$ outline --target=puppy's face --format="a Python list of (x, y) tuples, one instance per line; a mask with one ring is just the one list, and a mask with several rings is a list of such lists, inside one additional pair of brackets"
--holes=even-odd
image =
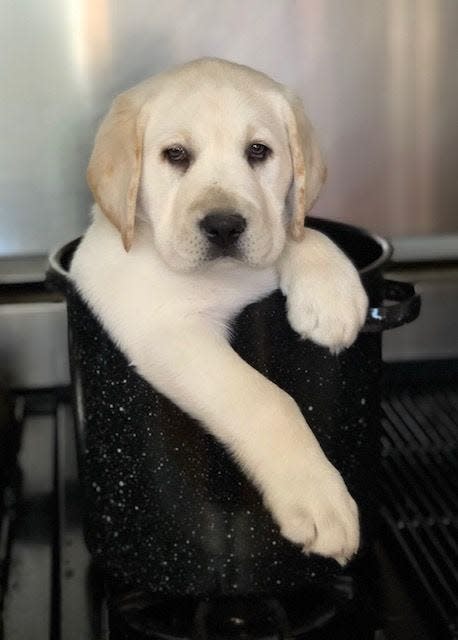
[(303, 234), (304, 216), (317, 197), (325, 172), (319, 152), (299, 101), (283, 87), (262, 74), (235, 64), (211, 59), (197, 61), (151, 79), (118, 97), (98, 132), (88, 171), (88, 180), (98, 205), (121, 233), (126, 251), (131, 247), (136, 229), (147, 223), (152, 229), (154, 245), (168, 266), (176, 270), (192, 270), (215, 260), (239, 260), (257, 268), (274, 263), (283, 248), (288, 230), (297, 239)]
[(233, 86), (215, 87), (204, 79), (197, 87), (173, 86), (155, 101), (148, 116), (144, 138), (142, 171), (140, 185), (139, 213), (153, 228), (156, 247), (165, 261), (174, 269), (189, 270), (209, 261), (226, 257), (243, 261), (253, 266), (265, 266), (275, 261), (283, 247), (288, 216), (286, 201), (293, 174), (286, 128), (268, 95), (259, 95), (247, 88), (242, 91)]

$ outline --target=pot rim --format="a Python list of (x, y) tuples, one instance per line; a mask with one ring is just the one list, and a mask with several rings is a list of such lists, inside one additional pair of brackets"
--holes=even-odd
[[(359, 273), (365, 273), (370, 270), (375, 270), (379, 268), (391, 258), (393, 254), (393, 247), (389, 241), (385, 238), (377, 234), (367, 233), (366, 235), (377, 242), (380, 246), (382, 250), (380, 257), (375, 260), (361, 269), (358, 270)], [(359, 229), (364, 233), (364, 229), (360, 229), (359, 227), (352, 227), (358, 229)]]
[[(353, 233), (357, 233), (374, 242), (380, 247), (381, 252), (380, 256), (362, 268), (358, 269), (358, 274), (364, 274), (378, 269), (390, 259), (393, 253), (393, 248), (390, 242), (384, 237), (369, 231), (361, 227), (326, 218), (316, 217), (308, 217), (306, 220), (306, 226), (309, 222), (312, 229), (316, 221), (318, 227), (323, 224), (328, 224), (337, 228), (345, 228)], [(70, 279), (70, 272), (63, 267), (61, 263), (62, 257), (69, 249), (77, 247), (83, 236), (79, 236), (56, 249), (50, 253), (48, 260), (50, 269), (65, 278)]]
[(379, 235), (359, 226), (336, 220), (325, 218), (311, 216), (306, 218), (305, 224), (307, 227), (309, 222), (312, 228), (315, 228), (315, 222), (319, 231), (320, 224), (324, 224), (338, 228), (345, 228), (353, 233), (357, 233), (365, 238), (375, 242), (381, 249), (381, 255), (365, 266), (358, 269), (358, 274), (364, 274), (368, 272), (377, 270), (393, 256), (393, 247), (389, 240), (384, 237)]

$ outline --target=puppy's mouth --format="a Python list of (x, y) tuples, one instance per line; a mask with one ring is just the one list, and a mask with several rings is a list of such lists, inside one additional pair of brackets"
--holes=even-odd
[(242, 252), (238, 246), (234, 245), (223, 247), (216, 246), (210, 245), (207, 251), (206, 260), (211, 261), (216, 260), (222, 258), (231, 258), (236, 260), (243, 261), (243, 256)]

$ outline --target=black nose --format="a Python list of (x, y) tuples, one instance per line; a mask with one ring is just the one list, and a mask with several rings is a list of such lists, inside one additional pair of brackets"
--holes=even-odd
[(246, 220), (241, 214), (224, 211), (214, 211), (206, 215), (199, 223), (199, 225), (211, 243), (219, 247), (225, 248), (234, 245), (246, 227)]

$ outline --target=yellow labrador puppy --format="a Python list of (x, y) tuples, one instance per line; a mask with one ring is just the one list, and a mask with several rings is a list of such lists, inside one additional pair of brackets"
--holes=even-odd
[(78, 289), (140, 374), (154, 387), (192, 416), (227, 447), (260, 491), (283, 536), (310, 552), (332, 557), (343, 565), (356, 551), (359, 543), (358, 510), (338, 471), (329, 463), (293, 398), (243, 361), (231, 348), (228, 337), (231, 321), (244, 307), (280, 287), (287, 298), (289, 323), (301, 337), (308, 338), (336, 352), (352, 343), (365, 319), (368, 302), (357, 273), (342, 252), (321, 233), (304, 227), (304, 217), (316, 199), (325, 176), (325, 166), (299, 99), (283, 86), (250, 68), (215, 59), (200, 59), (152, 78), (116, 97), (98, 132), (87, 175), (95, 200), (92, 222), (74, 257), (71, 272)]

